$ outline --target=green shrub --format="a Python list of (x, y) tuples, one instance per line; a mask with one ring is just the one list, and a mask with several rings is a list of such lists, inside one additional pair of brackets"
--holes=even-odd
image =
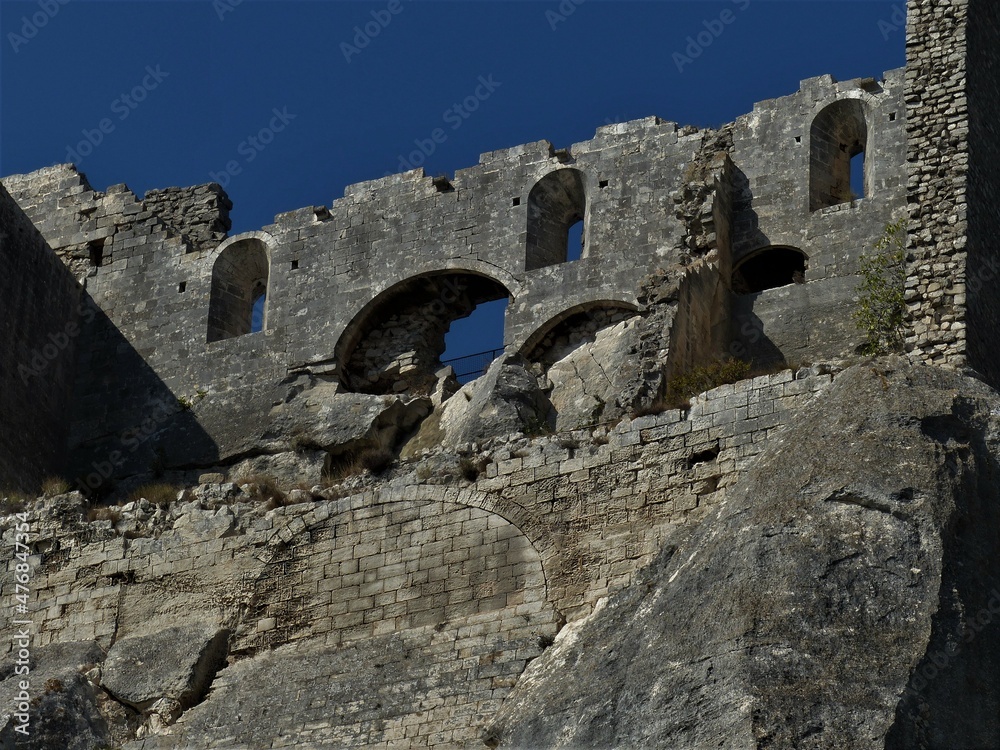
[(859, 289), (858, 307), (853, 314), (854, 321), (866, 338), (860, 352), (870, 355), (882, 355), (901, 350), (904, 338), (906, 265), (905, 260), (905, 222), (901, 220), (887, 226), (884, 234), (874, 246), (874, 252), (860, 256), (860, 272), (862, 279)]

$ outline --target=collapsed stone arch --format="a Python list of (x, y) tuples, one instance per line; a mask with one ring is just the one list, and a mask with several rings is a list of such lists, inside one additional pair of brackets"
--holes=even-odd
[[(620, 321), (638, 314), (638, 307), (634, 302), (617, 299), (596, 299), (578, 303), (564, 309), (539, 326), (527, 336), (519, 351), (528, 361), (544, 363), (561, 352), (565, 353), (570, 348), (586, 339), (588, 335), (607, 325), (612, 325)], [(561, 346), (559, 338), (564, 338), (565, 342)], [(552, 359), (548, 364), (556, 361)]]
[(379, 394), (397, 393), (426, 394), (433, 389), (445, 347), (444, 337), (453, 321), (467, 316), (481, 303), (513, 296), (509, 285), (482, 271), (462, 268), (448, 268), (418, 274), (394, 283), (374, 297), (355, 314), (338, 341), (335, 351), (341, 385), (350, 391)]
[(272, 250), (275, 244), (273, 238), (265, 232), (248, 232), (228, 239), (216, 249), (212, 268), (207, 330), (207, 339), (209, 343), (251, 333), (254, 307), (263, 297), (263, 327), (268, 328), (268, 307), (267, 300), (270, 287), (270, 273)]

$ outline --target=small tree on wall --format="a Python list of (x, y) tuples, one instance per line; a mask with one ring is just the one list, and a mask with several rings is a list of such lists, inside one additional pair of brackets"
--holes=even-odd
[(858, 306), (853, 315), (858, 328), (865, 334), (866, 340), (860, 349), (864, 354), (879, 355), (901, 350), (904, 338), (906, 265), (905, 260), (905, 221), (901, 220), (887, 226), (884, 234), (875, 244), (872, 253), (860, 255), (860, 273), (862, 280), (858, 288), (859, 294)]

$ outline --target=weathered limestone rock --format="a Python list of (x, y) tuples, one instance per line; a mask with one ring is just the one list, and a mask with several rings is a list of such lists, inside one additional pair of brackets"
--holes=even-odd
[(549, 397), (555, 414), (555, 429), (562, 431), (593, 425), (604, 419), (620, 417), (626, 412), (619, 398), (629, 384), (640, 377), (640, 363), (637, 356), (640, 318), (631, 318), (595, 332), (592, 340), (583, 340), (570, 345), (570, 349), (548, 369), (547, 377), (553, 387)]
[(102, 670), (102, 686), (116, 698), (140, 711), (145, 711), (162, 699), (176, 701), (182, 706), (191, 706), (201, 698), (225, 660), (229, 632), (205, 625), (187, 625), (167, 628), (149, 635), (128, 637), (117, 641), (109, 651)]
[[(56, 747), (68, 750), (88, 750), (108, 744), (110, 739), (108, 726), (98, 709), (100, 693), (81, 672), (100, 662), (105, 656), (96, 641), (53, 644), (31, 649), (29, 676), (15, 674), (15, 657), (8, 657), (0, 667), (0, 700), (3, 706), (3, 725), (0, 729), (0, 747), (4, 750), (24, 749), (31, 750), (49, 750)], [(30, 726), (27, 736), (13, 730), (19, 722), (10, 714), (20, 691), (19, 682), (26, 679), (30, 682), (29, 699)]]
[(504, 355), (493, 362), (482, 376), (464, 386), (448, 399), (422, 425), (416, 436), (407, 443), (402, 454), (404, 458), (416, 455), (423, 449), (441, 446), (452, 447), (500, 435), (537, 432), (546, 427), (550, 405), (534, 377), (526, 371), (522, 360), (514, 355)]
[(213, 509), (202, 509), (192, 508), (179, 517), (174, 523), (173, 533), (180, 540), (194, 540), (216, 539), (226, 536), (233, 530), (235, 523), (235, 517), (232, 511), (225, 506)]
[(829, 392), (804, 410), (718, 508), (689, 535), (678, 529), (643, 578), (565, 634), (529, 670), (503, 708), (491, 735), (503, 747), (706, 747), (917, 748), (997, 747), (1000, 742), (1000, 533), (1000, 491), (993, 480), (1000, 466), (1000, 397), (976, 381), (895, 361), (855, 367), (841, 375)]
[[(241, 395), (254, 405), (247, 420), (224, 424), (231, 407), (230, 399), (209, 397), (193, 408), (197, 416), (207, 423), (216, 424), (223, 437), (218, 446), (218, 460), (223, 461), (241, 457), (250, 457), (294, 451), (307, 455), (312, 451), (324, 451), (334, 454), (345, 453), (386, 440), (392, 442), (398, 434), (411, 430), (430, 410), (430, 399), (407, 399), (397, 396), (342, 392), (336, 383), (321, 381), (306, 375), (299, 375), (292, 383), (270, 390), (250, 389)], [(270, 467), (280, 473), (281, 467)]]
[(230, 470), (229, 477), (234, 483), (256, 476), (265, 476), (273, 478), (282, 486), (290, 486), (303, 482), (312, 484), (320, 481), (328, 454), (324, 451), (304, 449), (292, 452), (286, 452), (256, 456), (240, 462)]

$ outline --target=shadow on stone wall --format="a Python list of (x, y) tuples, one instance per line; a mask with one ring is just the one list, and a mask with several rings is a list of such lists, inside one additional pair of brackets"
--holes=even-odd
[[(139, 475), (154, 478), (165, 469), (213, 464), (218, 456), (217, 446), (192, 413), (190, 407), (202, 397), (199, 393), (175, 393), (161, 379), (92, 299), (86, 293), (84, 303), (94, 312), (91, 322), (82, 328), (68, 449), (70, 455), (68, 477), (76, 488), (89, 494), (104, 495), (119, 479)], [(82, 440), (81, 435), (93, 436)]]

